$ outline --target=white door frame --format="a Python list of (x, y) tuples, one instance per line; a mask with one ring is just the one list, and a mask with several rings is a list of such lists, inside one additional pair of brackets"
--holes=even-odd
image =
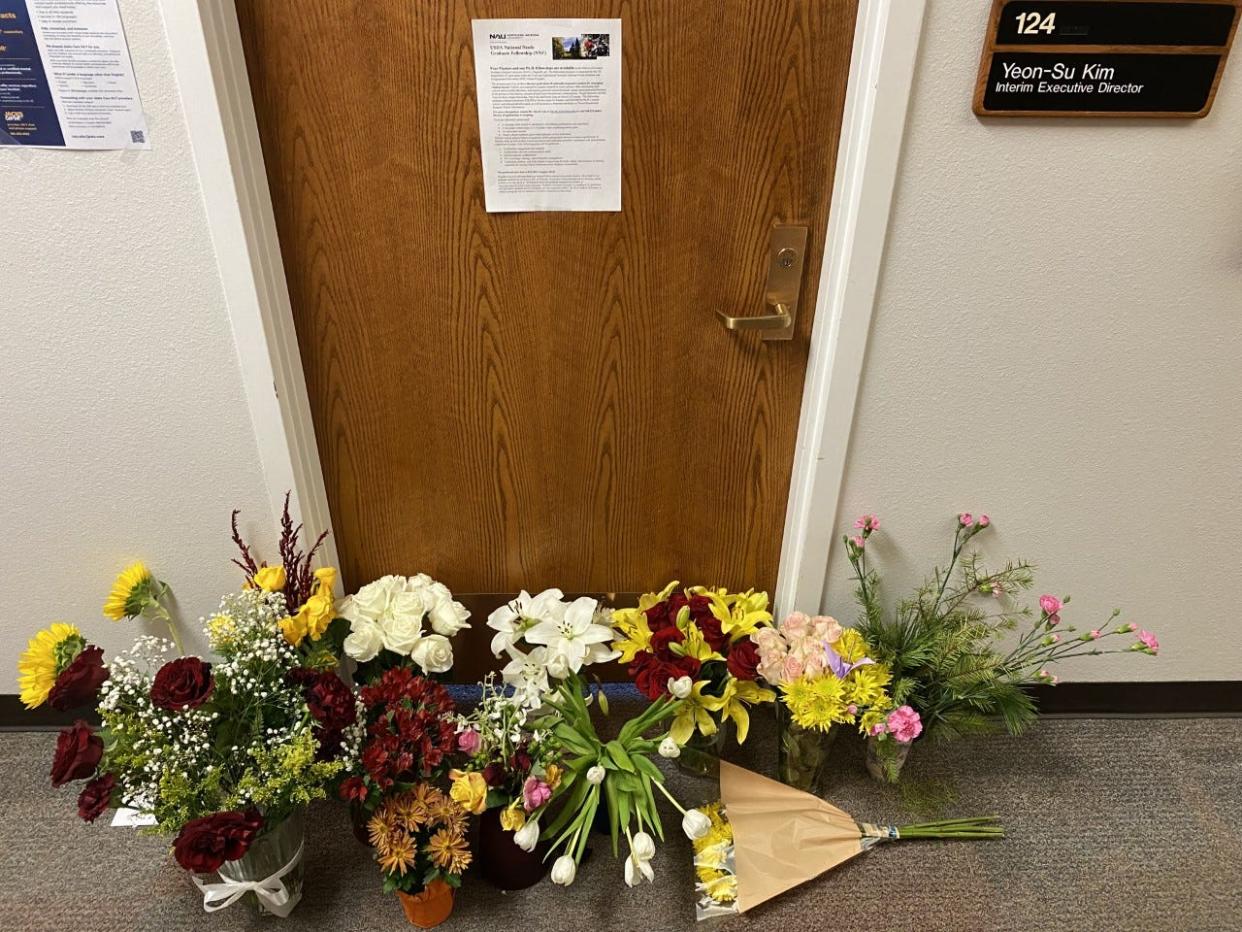
[[(832, 197), (792, 473), (775, 603), (779, 610), (818, 611), (827, 574), (850, 433), (886, 237), (890, 209), (926, 0), (860, 0)], [(330, 516), (233, 0), (160, 0), (257, 441), (273, 511), (278, 512), (286, 490), (293, 492), (299, 517), (312, 529), (331, 529)], [(325, 560), (338, 561), (332, 536), (328, 538)]]

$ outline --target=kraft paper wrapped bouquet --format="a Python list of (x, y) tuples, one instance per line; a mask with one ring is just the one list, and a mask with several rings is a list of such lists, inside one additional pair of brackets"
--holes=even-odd
[(883, 842), (924, 838), (986, 839), (1003, 837), (1003, 831), (996, 817), (964, 818), (902, 826), (882, 825), (856, 821), (851, 815), (815, 796), (722, 761), (720, 768), (721, 800), (701, 809), (710, 821), (710, 829), (694, 840), (696, 883), (696, 913), (698, 920), (745, 912), (821, 874)]

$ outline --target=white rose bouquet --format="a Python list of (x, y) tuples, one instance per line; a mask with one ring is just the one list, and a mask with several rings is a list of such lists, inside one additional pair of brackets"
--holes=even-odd
[(454, 662), (451, 638), (468, 627), (469, 610), (454, 599), (446, 586), (421, 573), (410, 577), (388, 575), (364, 586), (355, 594), (343, 599), (338, 614), (349, 622), (349, 630), (342, 649), (359, 664), (357, 680), (370, 683), (389, 668), (414, 664), (426, 675), (448, 673)]

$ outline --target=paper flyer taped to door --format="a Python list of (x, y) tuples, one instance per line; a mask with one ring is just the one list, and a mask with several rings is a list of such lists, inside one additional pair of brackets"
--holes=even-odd
[(0, 0), (0, 145), (42, 148), (85, 149), (149, 149), (147, 129), (129, 50), (116, 0)]
[(486, 207), (488, 212), (539, 211), (619, 211), (621, 207), (621, 19), (615, 19), (473, 20), (473, 40)]

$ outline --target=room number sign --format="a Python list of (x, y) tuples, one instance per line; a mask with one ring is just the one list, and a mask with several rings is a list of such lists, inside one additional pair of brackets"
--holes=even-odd
[(980, 116), (1203, 117), (1210, 111), (1242, 12), (1242, 0), (993, 0), (974, 98), (974, 112)]

